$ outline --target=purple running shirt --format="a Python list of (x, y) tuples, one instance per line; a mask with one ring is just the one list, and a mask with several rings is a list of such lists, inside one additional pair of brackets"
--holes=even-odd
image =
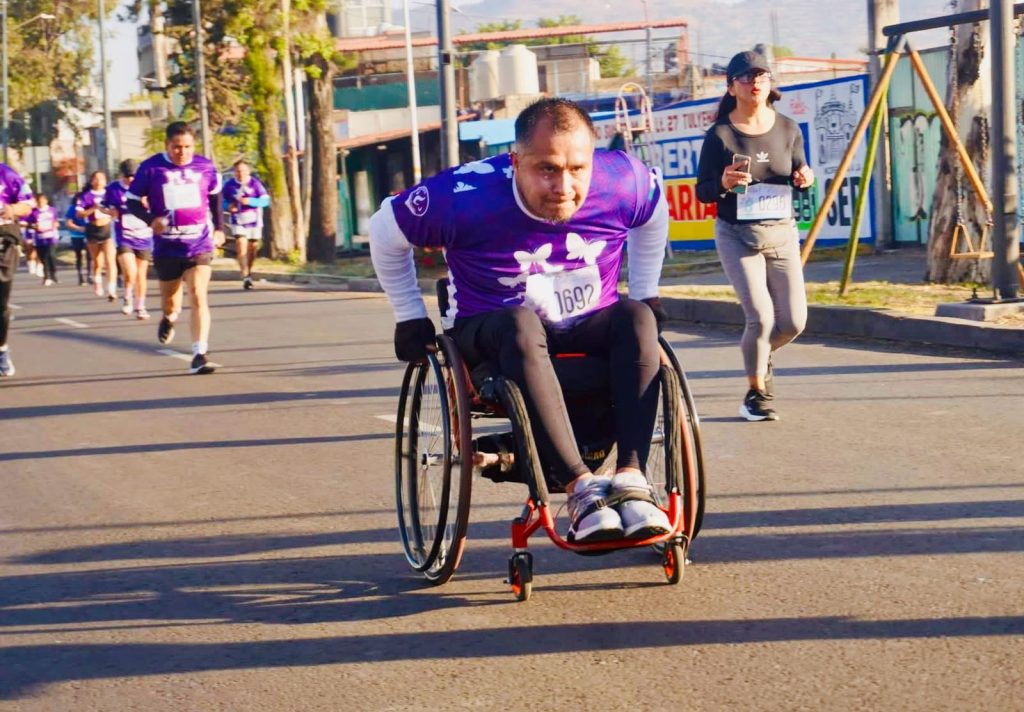
[[(0, 163), (0, 210), (7, 205), (12, 205), (23, 202), (32, 202), (34, 198), (29, 186), (17, 172), (5, 163)], [(0, 225), (10, 224), (17, 221), (4, 218), (0, 215)]]
[(589, 192), (580, 209), (566, 223), (556, 224), (530, 216), (515, 189), (509, 153), (449, 169), (395, 196), (390, 205), (400, 230), (412, 246), (442, 247), (449, 267), (449, 317), (467, 317), (517, 305), (528, 306), (553, 328), (565, 328), (580, 318), (619, 301), (617, 289), (624, 244), (629, 230), (647, 223), (660, 199), (660, 185), (655, 175), (644, 164), (620, 151), (596, 150), (593, 159), (593, 172)]
[(53, 207), (48, 205), (46, 208), (34, 208), (28, 218), (29, 223), (35, 225), (35, 240), (36, 244), (56, 244), (59, 239), (59, 227), (57, 213)]
[(263, 224), (263, 208), (251, 205), (242, 205), (240, 201), (243, 198), (259, 198), (269, 196), (261, 181), (254, 176), (250, 176), (244, 187), (234, 176), (223, 183), (223, 199), (227, 208), (236, 207), (236, 212), (227, 212), (229, 225), (247, 228), (261, 228)]
[[(104, 191), (99, 191), (88, 189), (80, 193), (76, 206), (78, 211), (83, 212), (86, 210), (98, 207), (103, 207)], [(86, 219), (89, 224), (95, 224), (101, 220), (106, 224), (110, 222), (110, 217), (104, 212), (94, 212)]]
[(190, 258), (214, 251), (213, 228), (209, 213), (209, 196), (218, 194), (221, 190), (220, 176), (212, 162), (205, 157), (196, 154), (190, 163), (184, 166), (175, 165), (165, 153), (159, 153), (148, 158), (140, 164), (128, 192), (129, 197), (148, 200), (148, 211), (157, 217), (166, 217), (169, 226), (163, 234), (154, 234), (154, 258), (167, 257)]
[(129, 212), (127, 208), (127, 196), (130, 189), (120, 179), (108, 184), (103, 199), (103, 206), (117, 210), (119, 216), (114, 223), (114, 230), (117, 247), (125, 247), (135, 250), (153, 250), (153, 231), (145, 222)]

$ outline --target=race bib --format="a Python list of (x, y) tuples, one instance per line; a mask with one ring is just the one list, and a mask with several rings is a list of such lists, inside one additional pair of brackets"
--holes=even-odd
[(121, 215), (122, 227), (126, 230), (131, 230), (135, 231), (148, 229), (149, 227), (145, 222), (131, 213), (126, 212)]
[(601, 293), (601, 280), (597, 265), (593, 265), (577, 269), (551, 273), (532, 274), (527, 278), (525, 304), (539, 314), (543, 320), (549, 323), (559, 323), (592, 311), (599, 304)]
[(199, 187), (197, 184), (188, 183), (182, 184), (172, 184), (168, 183), (163, 185), (163, 197), (166, 208), (171, 211), (176, 211), (186, 209), (198, 208), (202, 206)]
[(758, 183), (748, 186), (745, 193), (737, 195), (737, 220), (768, 220), (785, 219), (793, 217), (792, 190), (788, 185)]

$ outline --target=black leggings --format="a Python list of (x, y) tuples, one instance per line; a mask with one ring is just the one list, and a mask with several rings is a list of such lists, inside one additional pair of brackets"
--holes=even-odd
[[(84, 237), (80, 238), (71, 238), (71, 244), (75, 254), (75, 261), (77, 273), (80, 281), (84, 280), (87, 276), (91, 276), (92, 270), (91, 258), (86, 247), (86, 242)], [(83, 274), (83, 252), (86, 270)]]
[(44, 268), (44, 279), (56, 280), (56, 256), (57, 244), (43, 243), (37, 241), (36, 247), (38, 258)]
[(10, 312), (9, 302), (13, 283), (13, 280), (4, 281), (0, 279), (0, 347), (6, 346), (11, 313)]
[(659, 395), (657, 379), (660, 363), (656, 321), (647, 304), (632, 300), (622, 300), (561, 332), (545, 326), (533, 311), (525, 307), (515, 307), (455, 320), (454, 337), (457, 347), (471, 367), (487, 359), (496, 363), (500, 373), (518, 384), (522, 389), (540, 456), (546, 465), (554, 468), (555, 481), (563, 486), (589, 471), (579, 452), (558, 381), (550, 357), (551, 353), (581, 353), (608, 358), (611, 381), (610, 388), (614, 413), (618, 451), (617, 466), (644, 469), (649, 451)]

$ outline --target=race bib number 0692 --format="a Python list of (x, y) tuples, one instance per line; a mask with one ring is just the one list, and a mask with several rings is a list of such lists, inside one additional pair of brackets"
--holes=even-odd
[(601, 293), (601, 281), (597, 265), (577, 269), (552, 273), (533, 274), (526, 281), (526, 305), (532, 308), (548, 323), (557, 323), (580, 316), (593, 310), (599, 304)]

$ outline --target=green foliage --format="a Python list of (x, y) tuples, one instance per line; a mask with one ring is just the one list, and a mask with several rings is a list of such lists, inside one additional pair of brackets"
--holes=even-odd
[(794, 51), (790, 48), (786, 46), (777, 45), (773, 45), (772, 50), (773, 56), (776, 58), (790, 57), (795, 56)]
[[(8, 33), (10, 138), (12, 145), (18, 146), (30, 140), (36, 143), (44, 143), (55, 137), (59, 122), (64, 121), (75, 130), (79, 129), (80, 112), (90, 112), (93, 108), (87, 89), (94, 69), (93, 41), (98, 8), (94, 0), (64, 0), (58, 4), (45, 0), (28, 2), (9, 2), (8, 7)], [(39, 17), (44, 14), (54, 15), (53, 20)]]

